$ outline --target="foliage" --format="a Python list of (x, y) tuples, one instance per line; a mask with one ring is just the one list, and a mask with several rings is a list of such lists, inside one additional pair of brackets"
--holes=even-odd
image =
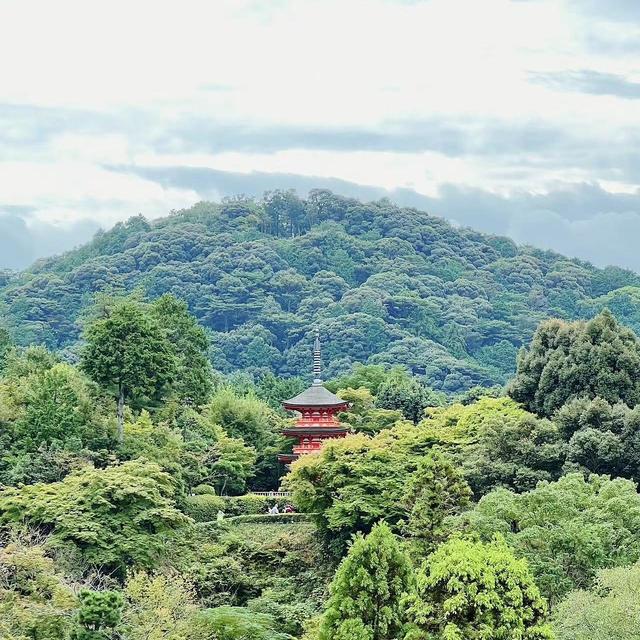
[(407, 614), (411, 622), (412, 629), (407, 635), (407, 640), (439, 639), (446, 640), (481, 640), (487, 638), (519, 638), (523, 640), (552, 639), (549, 627), (544, 622), (546, 608), (525, 561), (516, 559), (510, 550), (501, 542), (483, 543), (454, 539), (438, 548), (429, 558), (417, 577), (416, 593), (409, 597)]
[(525, 411), (509, 398), (480, 398), (477, 402), (465, 406), (456, 404), (443, 408), (431, 409), (420, 426), (430, 431), (444, 443), (454, 454), (475, 494), (481, 495), (498, 486), (505, 486), (520, 491), (534, 488), (540, 480), (556, 480), (561, 474), (566, 455), (566, 447), (555, 423), (537, 417)]
[(633, 478), (637, 478), (640, 467), (640, 443), (638, 436), (640, 425), (640, 407), (630, 408), (623, 403), (611, 404), (599, 397), (592, 399), (578, 398), (568, 402), (556, 413), (555, 420), (562, 435), (567, 441), (567, 466), (596, 473)]
[(126, 604), (123, 614), (122, 626), (126, 629), (127, 640), (189, 640), (189, 620), (195, 611), (193, 590), (184, 578), (178, 574), (151, 574), (141, 571), (133, 574), (128, 580), (123, 591)]
[(205, 404), (213, 388), (211, 365), (208, 358), (209, 341), (205, 330), (189, 312), (186, 303), (169, 294), (165, 294), (153, 302), (151, 312), (164, 332), (172, 349), (175, 359), (175, 367), (172, 391), (180, 401), (196, 405)]
[(448, 527), (443, 526), (446, 517), (456, 514), (470, 505), (471, 491), (462, 474), (451, 458), (434, 447), (418, 464), (416, 472), (410, 476), (403, 499), (408, 513), (408, 519), (404, 528), (406, 533), (410, 535), (417, 551), (425, 557), (448, 535)]
[(517, 401), (522, 403), (530, 410), (540, 415), (551, 416), (570, 400), (583, 397), (592, 398), (599, 397), (613, 404), (623, 402), (632, 407), (640, 402), (640, 342), (633, 331), (620, 325), (609, 311), (606, 310), (588, 322), (567, 323), (557, 320), (552, 320), (542, 324), (536, 331), (529, 349), (522, 351), (518, 359), (516, 375), (509, 387), (509, 393)]
[[(313, 340), (311, 324), (321, 324), (328, 378), (346, 375), (356, 363), (406, 367), (435, 389), (453, 393), (478, 385), (504, 384), (513, 371), (515, 352), (529, 340), (538, 322), (549, 317), (589, 317), (607, 305), (638, 330), (638, 275), (619, 269), (601, 269), (554, 253), (515, 245), (512, 241), (458, 228), (425, 212), (393, 206), (388, 200), (366, 203), (314, 189), (305, 200), (285, 191), (272, 192), (260, 200), (238, 198), (217, 204), (204, 202), (152, 222), (138, 216), (97, 235), (92, 242), (62, 256), (44, 260), (0, 286), (1, 321), (19, 344), (45, 344), (53, 349), (76, 347), (79, 337), (78, 320), (96, 292), (141, 290), (151, 301), (169, 293), (182, 301), (211, 335), (211, 360), (215, 368), (227, 373), (241, 369), (257, 376), (269, 371), (282, 375), (309, 375), (308, 351)], [(367, 386), (358, 380), (340, 384), (341, 388)]]
[[(246, 444), (254, 448), (259, 454), (253, 467), (254, 485), (266, 489), (277, 488), (278, 476), (278, 469), (276, 455), (283, 447), (280, 432), (283, 426), (283, 419), (264, 402), (253, 396), (242, 397), (235, 394), (231, 389), (223, 388), (214, 394), (205, 411), (205, 415), (210, 424), (219, 425), (230, 438), (242, 438)], [(247, 457), (239, 463), (246, 465)], [(228, 446), (232, 446), (233, 442), (228, 441)]]
[(534, 490), (519, 495), (504, 489), (497, 489), (481, 499), (474, 509), (458, 517), (458, 525), (488, 541), (499, 533), (519, 557), (526, 558), (544, 596), (553, 604), (572, 589), (589, 587), (597, 570), (632, 563), (640, 557), (640, 497), (632, 481), (592, 475), (586, 481), (581, 474), (569, 474), (552, 483), (543, 482)]
[(10, 639), (38, 638), (38, 640), (62, 640), (68, 638), (71, 630), (71, 618), (76, 602), (72, 587), (56, 567), (41, 545), (16, 540), (0, 548), (0, 637)]
[(360, 534), (356, 537), (346, 557), (339, 566), (330, 588), (330, 595), (320, 629), (319, 640), (393, 640), (401, 634), (404, 626), (405, 610), (403, 601), (412, 586), (412, 568), (398, 541), (387, 525), (383, 522), (374, 526), (367, 538)]
[(188, 624), (190, 640), (209, 640), (213, 637), (217, 640), (244, 640), (248, 639), (255, 640), (290, 640), (292, 636), (276, 631), (274, 619), (269, 614), (255, 613), (243, 608), (225, 606), (216, 608), (203, 610), (195, 614)]
[(124, 404), (129, 398), (141, 401), (158, 395), (175, 374), (175, 361), (171, 345), (156, 320), (139, 304), (131, 300), (121, 300), (112, 305), (106, 305), (102, 310), (102, 316), (94, 320), (86, 329), (85, 336), (87, 343), (82, 354), (82, 368), (95, 382), (107, 388), (113, 388), (118, 401), (119, 441), (123, 440)]
[(341, 412), (338, 417), (341, 422), (349, 425), (353, 431), (373, 435), (384, 429), (390, 428), (404, 419), (402, 412), (396, 409), (383, 409), (375, 407), (375, 400), (368, 388), (362, 387), (355, 389), (349, 387), (345, 389), (339, 389), (337, 395), (350, 404), (348, 411)]
[(115, 639), (122, 612), (123, 602), (121, 592), (111, 591), (98, 591), (84, 590), (79, 593), (79, 607), (77, 615), (76, 628), (72, 631), (71, 640), (108, 640)]
[(591, 590), (572, 591), (558, 604), (553, 612), (552, 620), (555, 636), (559, 640), (630, 640), (638, 638), (638, 620), (640, 616), (640, 563), (631, 566), (599, 570)]
[(63, 481), (46, 485), (37, 484), (18, 488), (6, 488), (0, 492), (0, 523), (5, 525), (28, 526), (51, 535), (47, 546), (75, 549), (86, 565), (121, 571), (127, 566), (134, 565), (144, 567), (154, 566), (165, 550), (168, 536), (176, 529), (188, 524), (189, 520), (176, 509), (173, 500), (175, 488), (172, 479), (155, 464), (140, 460), (128, 462), (101, 470), (86, 468), (67, 476)]
[(422, 419), (425, 409), (430, 406), (437, 406), (443, 403), (443, 398), (434, 393), (405, 372), (397, 372), (388, 377), (378, 388), (375, 403), (379, 408), (395, 410), (400, 410), (406, 419), (416, 423)]
[(197, 495), (188, 496), (185, 501), (185, 513), (197, 523), (215, 521), (219, 511), (224, 511), (226, 504), (225, 499), (217, 495), (207, 494)]
[(406, 513), (402, 500), (408, 476), (417, 468), (420, 455), (411, 455), (409, 450), (412, 443), (402, 439), (403, 432), (389, 429), (372, 438), (359, 434), (339, 440), (327, 442), (319, 453), (302, 456), (292, 464), (291, 471), (284, 481), (286, 487), (292, 490), (295, 505), (304, 512), (313, 514), (320, 528), (335, 550), (341, 550), (354, 532), (369, 532), (374, 524), (381, 519), (395, 525)]

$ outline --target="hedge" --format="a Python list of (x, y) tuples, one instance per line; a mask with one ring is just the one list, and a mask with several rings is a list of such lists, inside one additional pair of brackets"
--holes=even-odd
[(185, 503), (185, 513), (192, 518), (196, 522), (206, 522), (214, 520), (217, 518), (218, 511), (225, 511), (226, 505), (225, 499), (219, 496), (212, 494), (203, 494), (199, 495), (192, 495), (187, 497)]
[(220, 496), (210, 493), (203, 493), (187, 496), (185, 503), (185, 513), (198, 522), (207, 522), (216, 520), (218, 511), (222, 511), (226, 517), (262, 515), (269, 515), (267, 511), (277, 503), (280, 511), (283, 511), (286, 505), (292, 503), (288, 498), (275, 498), (250, 494), (239, 496)]
[(302, 522), (311, 522), (310, 515), (305, 513), (281, 513), (276, 515), (266, 514), (244, 515), (232, 517), (224, 520), (234, 523), (250, 523), (273, 524), (288, 524)]
[(287, 504), (291, 504), (291, 500), (287, 498), (276, 498), (251, 494), (247, 494), (241, 496), (225, 497), (225, 507), (223, 510), (227, 516), (255, 515), (262, 514), (268, 514), (268, 510), (275, 504), (277, 504), (281, 512)]

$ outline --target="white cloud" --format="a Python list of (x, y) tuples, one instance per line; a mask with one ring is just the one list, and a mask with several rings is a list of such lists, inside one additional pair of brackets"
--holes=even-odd
[[(637, 48), (640, 26), (633, 2), (618, 1), (626, 20), (603, 15), (598, 3), (563, 0), (514, 1), (433, 0), (418, 3), (389, 0), (214, 0), (113, 0), (105, 4), (80, 0), (8, 0), (0, 4), (0, 105), (14, 105), (4, 115), (0, 110), (0, 205), (33, 207), (35, 218), (59, 223), (88, 218), (106, 225), (134, 213), (158, 215), (201, 198), (196, 190), (173, 188), (106, 166), (197, 166), (232, 172), (277, 172), (340, 179), (388, 189), (409, 188), (433, 197), (447, 183), (507, 196), (516, 192), (546, 193), (561, 183), (598, 183), (616, 192), (634, 193), (640, 173), (638, 102), (613, 93), (584, 92), (575, 78), (618, 79), (618, 86), (638, 81)], [(438, 123), (455, 123), (457, 131), (433, 145)], [(362, 144), (371, 131), (387, 137), (384, 146)], [(619, 216), (608, 223), (634, 229), (634, 220)], [(189, 149), (179, 131), (193, 121)], [(406, 143), (412, 132), (426, 141), (423, 146)], [(410, 126), (415, 122), (434, 123), (434, 130)], [(339, 130), (340, 144), (333, 149), (329, 138)], [(233, 138), (242, 132), (244, 143), (234, 149)], [(297, 127), (295, 144), (284, 134)], [(552, 82), (534, 82), (534, 77), (557, 79)], [(255, 131), (255, 149), (246, 145)]]

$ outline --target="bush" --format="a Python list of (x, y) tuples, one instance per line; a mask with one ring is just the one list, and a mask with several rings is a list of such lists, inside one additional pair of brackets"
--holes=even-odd
[(196, 495), (202, 495), (209, 494), (216, 495), (216, 491), (214, 486), (207, 484), (199, 484), (192, 489), (192, 493)]
[(198, 522), (206, 522), (216, 520), (218, 511), (222, 510), (226, 515), (226, 502), (224, 498), (212, 494), (206, 493), (204, 494), (188, 496), (185, 502), (185, 513)]
[(244, 515), (232, 517), (232, 521), (236, 523), (285, 524), (289, 524), (303, 522), (310, 522), (311, 520), (309, 514), (299, 513), (281, 513), (277, 515), (263, 514)]

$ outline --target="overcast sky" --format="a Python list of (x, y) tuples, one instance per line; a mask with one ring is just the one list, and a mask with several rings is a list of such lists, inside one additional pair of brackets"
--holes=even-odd
[(147, 0), (96, 2), (84, 0), (0, 0), (0, 267), (21, 267), (40, 256), (58, 252), (90, 237), (95, 230), (138, 213), (154, 218), (201, 200), (239, 192), (260, 194), (266, 188), (293, 187), (301, 193), (318, 185), (367, 199), (386, 195), (397, 202), (423, 207), (452, 221), (586, 259), (640, 269), (640, 0)]

